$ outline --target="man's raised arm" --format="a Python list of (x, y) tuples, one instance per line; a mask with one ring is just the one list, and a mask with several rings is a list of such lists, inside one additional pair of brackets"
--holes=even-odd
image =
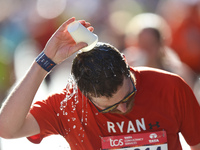
[[(82, 42), (77, 44), (75, 42), (72, 38), (67, 30), (67, 26), (75, 20), (75, 18), (71, 18), (61, 25), (58, 29), (52, 36), (47, 43), (43, 51), (37, 58), (33, 63), (21, 82), (16, 86), (5, 101), (0, 111), (0, 137), (7, 138), (15, 138), (28, 136), (38, 134), (40, 130), (36, 120), (34, 118), (29, 112), (32, 102), (37, 91), (41, 83), (45, 77), (48, 73), (49, 66), (51, 67), (51, 63), (47, 65), (43, 62), (47, 60), (48, 63), (52, 61), (53, 63), (58, 64), (66, 59), (74, 53), (87, 45), (87, 44)], [(83, 20), (79, 21), (87, 28), (91, 31), (93, 31), (93, 27), (91, 27), (89, 23), (87, 23)]]

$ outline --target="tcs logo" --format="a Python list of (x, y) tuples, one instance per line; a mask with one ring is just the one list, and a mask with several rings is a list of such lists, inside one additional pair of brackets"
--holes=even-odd
[(123, 139), (113, 139), (115, 140), (110, 139), (110, 146), (114, 147), (115, 146), (123, 146), (124, 142), (123, 144)]

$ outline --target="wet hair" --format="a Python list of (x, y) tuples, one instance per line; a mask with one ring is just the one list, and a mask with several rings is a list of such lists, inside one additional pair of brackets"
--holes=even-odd
[(117, 91), (120, 86), (122, 86), (124, 78), (130, 76), (129, 73), (129, 67), (125, 61), (124, 58), (120, 52), (113, 46), (109, 44), (105, 43), (97, 43), (97, 45), (90, 51), (86, 52), (82, 52), (78, 54), (77, 55), (73, 61), (72, 68), (72, 74), (79, 88), (84, 95), (89, 95), (94, 97), (98, 97), (102, 96), (111, 97)]

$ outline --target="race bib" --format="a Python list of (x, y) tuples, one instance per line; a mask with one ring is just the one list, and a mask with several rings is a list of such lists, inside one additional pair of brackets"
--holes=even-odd
[(102, 149), (105, 150), (114, 150), (112, 149), (119, 150), (168, 150), (167, 140), (167, 136), (165, 131), (158, 131), (156, 132), (150, 132), (146, 133), (132, 134), (116, 136), (102, 137), (101, 141), (102, 143)]

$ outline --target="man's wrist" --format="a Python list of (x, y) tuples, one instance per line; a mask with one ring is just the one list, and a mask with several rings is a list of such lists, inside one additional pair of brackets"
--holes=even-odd
[(57, 63), (53, 62), (50, 58), (48, 58), (44, 52), (41, 52), (36, 59), (36, 61), (42, 68), (48, 72), (51, 71), (56, 64)]

